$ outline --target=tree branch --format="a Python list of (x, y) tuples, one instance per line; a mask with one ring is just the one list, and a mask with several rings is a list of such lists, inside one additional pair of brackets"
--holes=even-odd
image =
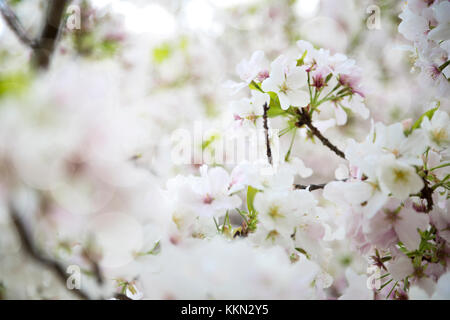
[(119, 293), (118, 293), (114, 295), (114, 298), (118, 300), (134, 300), (130, 298), (127, 295)]
[(295, 184), (294, 187), (295, 189), (304, 190), (314, 191), (317, 190), (324, 189), (327, 184), (317, 184), (305, 185)]
[(267, 157), (270, 164), (272, 165), (273, 161), (272, 158), (272, 154), (270, 144), (269, 136), (268, 119), (268, 115), (267, 115), (269, 108), (269, 107), (266, 101), (263, 107), (264, 111), (263, 118), (263, 124), (265, 132), (266, 147), (267, 153)]
[[(62, 264), (57, 261), (51, 259), (42, 255), (39, 251), (34, 245), (28, 232), (23, 222), (18, 213), (13, 206), (10, 206), (10, 214), (15, 227), (19, 236), (24, 249), (27, 254), (37, 262), (43, 265), (52, 271), (62, 283), (65, 287), (69, 276), (66, 272), (66, 268)], [(82, 290), (76, 288), (70, 291), (75, 294), (81, 299), (86, 300), (90, 299), (88, 294)]]
[[(326, 185), (330, 183), (329, 181), (328, 183), (318, 184), (304, 185), (298, 184), (294, 184), (294, 188), (297, 189), (302, 190), (306, 190), (313, 191), (323, 189), (327, 186)], [(342, 180), (338, 180), (332, 181), (330, 182), (345, 182), (348, 180), (346, 179)]]
[(6, 2), (6, 0), (0, 0), (0, 11), (7, 24), (13, 32), (14, 32), (21, 42), (32, 49), (36, 48), (37, 42), (29, 37), (25, 29), (21, 23), (16, 15)]
[(50, 59), (53, 53), (60, 35), (62, 27), (63, 18), (66, 7), (70, 1), (68, 0), (49, 0), (46, 15), (45, 24), (40, 35), (37, 46), (34, 53), (34, 61), (35, 65), (39, 68), (47, 68), (50, 62)]
[(341, 158), (346, 159), (345, 154), (334, 145), (325, 137), (322, 134), (312, 123), (312, 120), (310, 116), (305, 108), (301, 108), (303, 109), (298, 109), (299, 120), (296, 124), (296, 126), (300, 128), (304, 125), (306, 125), (312, 133), (315, 136), (327, 147)]
[[(424, 200), (426, 200), (427, 204), (426, 211), (424, 212), (430, 212), (433, 208), (434, 204), (433, 197), (433, 190), (430, 188), (429, 183), (426, 178), (422, 178), (423, 182), (424, 182), (424, 186), (420, 193), (420, 198)], [(428, 173), (429, 172), (425, 172), (426, 176)]]
[(6, 22), (11, 29), (22, 42), (33, 50), (33, 62), (36, 67), (43, 69), (47, 68), (50, 62), (50, 59), (54, 51), (62, 29), (64, 12), (70, 0), (48, 0), (48, 4), (45, 19), (45, 23), (42, 29), (41, 33), (37, 39), (31, 39), (27, 34), (24, 28), (11, 8), (7, 5), (6, 0), (0, 0), (0, 11)]

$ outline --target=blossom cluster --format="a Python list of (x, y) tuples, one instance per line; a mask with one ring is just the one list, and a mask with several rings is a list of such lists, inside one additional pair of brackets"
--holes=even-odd
[[(376, 267), (380, 283), (373, 294), (385, 298), (405, 298), (411, 289), (414, 295), (424, 291), (431, 297), (435, 291), (435, 283), (447, 271), (448, 253), (448, 209), (449, 169), (450, 116), (435, 105), (416, 121), (407, 120), (389, 125), (374, 122), (369, 134), (362, 143), (349, 138), (342, 156), (349, 163), (340, 165), (336, 172), (336, 180), (319, 186), (295, 184), (295, 180), (309, 178), (314, 172), (298, 157), (290, 157), (293, 141), (302, 138), (294, 133), (289, 150), (275, 172), (261, 170), (273, 165), (269, 156), (256, 163), (244, 162), (233, 168), (230, 174), (223, 168), (200, 168), (201, 176), (178, 177), (168, 182), (168, 194), (174, 206), (172, 217), (179, 231), (187, 232), (195, 237), (210, 238), (218, 234), (233, 239), (244, 237), (257, 246), (282, 246), (293, 262), (309, 260), (321, 267), (321, 274), (312, 282), (317, 289), (315, 297), (320, 297), (333, 282), (330, 270), (333, 241), (348, 238), (351, 246)], [(256, 129), (270, 118), (284, 118), (292, 126), (284, 132), (300, 129), (308, 130), (307, 136), (321, 135), (314, 125), (310, 115), (321, 111), (327, 101), (337, 110), (346, 102), (347, 108), (335, 112), (335, 121), (342, 125), (339, 114), (353, 111), (364, 117), (369, 117), (359, 83), (360, 73), (354, 62), (339, 54), (332, 56), (324, 49), (316, 50), (308, 42), (299, 41), (300, 55), (290, 62), (284, 55), (273, 60), (268, 71), (262, 51), (255, 52), (250, 60), (241, 62), (236, 68), (242, 83), (227, 83), (238, 90), (249, 87), (253, 96), (231, 103), (235, 121)], [(341, 298), (357, 298), (360, 290), (351, 285)], [(338, 150), (327, 140), (326, 145), (340, 155)], [(365, 289), (365, 297), (370, 297), (372, 291)], [(322, 196), (313, 191), (324, 188)], [(347, 278), (357, 277), (349, 271)], [(335, 89), (325, 91), (329, 85)]]
[[(412, 43), (416, 66), (423, 70), (418, 85), (401, 50), (397, 50), (397, 2), (383, 1), (381, 30), (368, 30), (360, 15), (369, 1), (300, 0), (232, 1), (201, 0), (181, 1), (179, 6), (166, 1), (82, 0), (71, 2), (81, 9), (80, 29), (64, 28), (47, 70), (36, 70), (30, 62), (34, 49), (24, 45), (0, 18), (0, 298), (39, 299), (256, 299), (449, 299), (450, 216), (448, 207), (450, 126), (448, 96), (448, 1), (409, 1), (402, 9), (400, 31)], [(27, 31), (38, 30), (37, 15), (45, 1), (8, 1)], [(186, 158), (174, 162), (174, 133), (189, 145)], [(246, 138), (260, 137), (254, 150)], [(317, 4), (309, 14), (319, 16), (307, 18), (306, 8)], [(222, 148), (227, 139), (236, 140), (236, 144)], [(198, 122), (200, 141), (195, 140)]]
[(421, 82), (435, 88), (438, 95), (444, 97), (448, 96), (450, 89), (450, 85), (448, 80), (450, 76), (449, 58), (450, 52), (450, 3), (445, 0), (426, 1), (416, 0), (408, 1), (399, 17), (403, 20), (399, 26), (399, 32), (408, 40), (413, 42), (413, 46), (408, 48), (415, 60), (415, 65), (421, 70), (420, 74)]

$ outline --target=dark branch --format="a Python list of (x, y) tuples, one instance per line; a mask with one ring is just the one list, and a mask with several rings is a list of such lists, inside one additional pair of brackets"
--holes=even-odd
[[(430, 188), (429, 183), (426, 178), (422, 178), (424, 183), (424, 186), (420, 193), (420, 198), (424, 200), (426, 200), (427, 204), (426, 211), (424, 212), (430, 212), (433, 208), (434, 204), (433, 197), (433, 190)], [(428, 174), (427, 171), (426, 174)]]
[(322, 134), (312, 123), (312, 120), (310, 116), (305, 108), (301, 108), (303, 109), (298, 109), (299, 120), (296, 124), (296, 126), (300, 128), (304, 125), (306, 125), (314, 136), (315, 136), (327, 147), (340, 157), (346, 160), (345, 155), (345, 154), (334, 145), (325, 137)]
[(91, 265), (92, 271), (95, 277), (97, 282), (99, 285), (103, 285), (104, 281), (104, 277), (101, 269), (99, 263), (98, 265), (97, 259), (93, 257), (93, 256), (87, 249), (83, 250), (83, 256), (89, 263)]
[(134, 300), (130, 298), (127, 295), (119, 293), (118, 293), (114, 295), (114, 299), (115, 298), (118, 300)]
[(327, 184), (317, 184), (305, 185), (295, 184), (294, 187), (295, 189), (304, 190), (314, 191), (317, 190), (324, 189)]
[[(317, 190), (324, 189), (328, 183), (324, 183), (322, 184), (315, 184), (307, 185), (295, 184), (294, 187), (295, 189), (304, 190), (314, 191)], [(342, 180), (331, 181), (334, 182), (345, 182), (348, 180), (346, 179)]]
[(50, 62), (50, 59), (54, 51), (62, 29), (64, 13), (67, 6), (70, 0), (49, 0), (45, 19), (45, 23), (42, 29), (41, 33), (37, 39), (31, 39), (27, 34), (24, 28), (11, 8), (7, 5), (6, 0), (0, 0), (0, 11), (6, 22), (11, 29), (23, 43), (33, 49), (33, 62), (36, 67), (41, 68), (47, 68)]
[[(18, 213), (13, 206), (10, 206), (10, 214), (15, 227), (17, 231), (24, 249), (27, 254), (37, 262), (43, 265), (52, 271), (58, 278), (65, 287), (69, 276), (66, 272), (66, 268), (60, 263), (42, 255), (39, 251), (34, 245), (28, 232), (23, 222)], [(80, 299), (89, 300), (89, 295), (80, 289), (74, 289), (70, 291), (77, 295)]]
[(6, 0), (0, 0), (0, 11), (7, 24), (10, 28), (16, 35), (22, 43), (33, 49), (37, 47), (37, 42), (28, 36), (26, 31), (16, 15), (6, 2)]
[(265, 132), (266, 147), (267, 153), (267, 157), (270, 164), (272, 164), (273, 163), (272, 158), (272, 154), (270, 144), (269, 134), (268, 121), (268, 117), (267, 112), (268, 114), (269, 107), (267, 103), (265, 103), (263, 107), (264, 109), (263, 120), (263, 124)]
[(60, 35), (63, 23), (63, 18), (66, 7), (70, 0), (49, 0), (47, 10), (46, 16), (45, 23), (39, 38), (34, 54), (34, 62), (37, 67), (42, 68), (47, 68), (50, 62), (50, 59), (55, 49), (58, 39)]

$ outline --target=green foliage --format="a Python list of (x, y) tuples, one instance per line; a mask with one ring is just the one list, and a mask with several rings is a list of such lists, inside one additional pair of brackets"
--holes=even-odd
[(111, 57), (115, 55), (120, 47), (119, 42), (112, 40), (106, 39), (101, 42), (99, 47), (99, 51), (103, 57)]
[(256, 90), (262, 92), (260, 93), (265, 93), (262, 89), (259, 84), (254, 81), (253, 81), (249, 84), (249, 88), (252, 90)]
[(166, 42), (162, 43), (158, 46), (153, 49), (151, 54), (152, 60), (155, 64), (161, 64), (171, 58), (176, 50), (180, 50), (181, 52), (186, 53), (189, 45), (189, 41), (187, 37), (180, 37), (179, 42)]
[(160, 64), (169, 59), (172, 54), (173, 49), (172, 48), (170, 44), (166, 42), (153, 49), (152, 53), (152, 57), (153, 61), (157, 64)]
[(136, 294), (137, 292), (137, 291), (133, 283), (120, 279), (116, 279), (117, 287), (121, 289), (120, 290), (121, 294), (126, 294), (127, 288), (132, 294)]
[(75, 48), (78, 54), (95, 59), (99, 59), (110, 58), (114, 56), (118, 52), (120, 48), (120, 41), (113, 39), (106, 38), (104, 39), (98, 39), (93, 32), (77, 31), (73, 33), (74, 40), (73, 38)]
[(8, 95), (13, 95), (22, 93), (26, 89), (27, 89), (30, 83), (30, 74), (22, 71), (14, 71), (16, 72), (4, 73), (0, 73), (0, 99)]
[(140, 256), (152, 255), (156, 255), (160, 252), (161, 248), (161, 247), (159, 239), (154, 245), (151, 250), (147, 251), (148, 252), (144, 252), (137, 254)]
[(310, 256), (307, 252), (307, 251), (302, 248), (295, 248), (295, 250), (304, 255), (305, 255), (307, 259), (310, 259)]
[(212, 143), (220, 138), (220, 136), (216, 134), (212, 135), (202, 143), (202, 149), (203, 151), (209, 147)]
[(246, 231), (251, 233), (256, 231), (258, 222), (257, 215), (258, 217), (258, 213), (255, 211), (249, 211), (248, 213), (237, 209), (238, 213), (240, 214), (243, 219), (245, 223), (245, 227)]
[(423, 114), (421, 116), (413, 125), (408, 133), (409, 134), (420, 127), (424, 118), (427, 117), (431, 120), (435, 112), (439, 109), (439, 104), (438, 106), (430, 110), (429, 110)]
[(24, 0), (9, 0), (8, 2), (12, 5), (14, 6), (19, 4)]
[(5, 287), (3, 283), (3, 282), (0, 281), (0, 300), (6, 299), (5, 298), (6, 289)]
[(304, 64), (304, 60), (307, 54), (307, 50), (305, 50), (305, 51), (300, 59), (297, 60), (297, 66), (302, 66)]
[(259, 192), (258, 190), (250, 186), (249, 185), (247, 192), (247, 207), (249, 212), (256, 212), (255, 208), (254, 207), (254, 200), (257, 193), (258, 192)]
[(340, 259), (340, 263), (344, 266), (348, 266), (350, 265), (352, 261), (352, 257), (350, 255), (346, 255), (344, 256)]

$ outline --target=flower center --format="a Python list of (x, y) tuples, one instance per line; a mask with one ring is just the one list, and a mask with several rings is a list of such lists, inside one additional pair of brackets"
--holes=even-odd
[(405, 184), (408, 180), (408, 172), (404, 170), (400, 169), (394, 169), (393, 174), (394, 172), (394, 178), (395, 182), (399, 183), (400, 182), (405, 182)]
[(270, 240), (274, 242), (279, 235), (279, 233), (275, 230), (270, 231), (267, 235), (266, 240)]
[(435, 143), (440, 144), (448, 139), (447, 131), (443, 128), (441, 128), (432, 131), (432, 139)]
[(211, 204), (214, 200), (215, 199), (208, 194), (206, 194), (206, 195), (203, 199), (203, 203), (206, 204)]
[(386, 209), (385, 211), (384, 209), (385, 215), (386, 213), (385, 219), (390, 220), (388, 221), (394, 222), (400, 219), (399, 214), (398, 216), (399, 211), (397, 210), (394, 211)]
[(286, 83), (287, 82), (283, 82), (279, 87), (280, 92), (284, 93), (285, 95), (289, 89), (289, 88)]
[(279, 211), (279, 207), (275, 205), (274, 205), (269, 208), (268, 215), (274, 220), (281, 218), (284, 218), (284, 215)]

